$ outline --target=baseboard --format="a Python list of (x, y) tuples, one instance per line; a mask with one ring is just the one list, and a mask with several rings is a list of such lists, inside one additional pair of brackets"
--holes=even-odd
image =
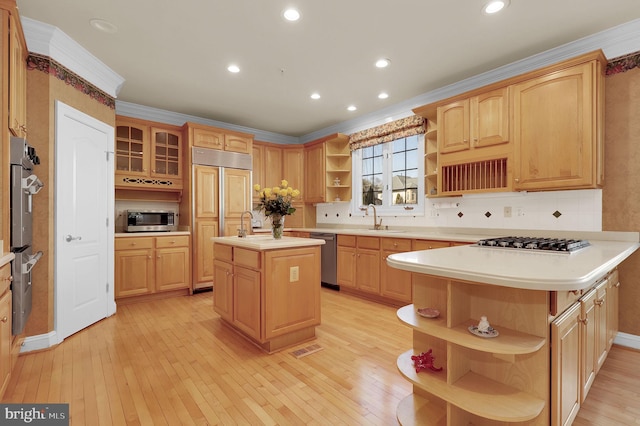
[(57, 334), (55, 330), (48, 333), (44, 334), (26, 337), (20, 349), (20, 354), (24, 353), (41, 350), (47, 349), (60, 343)]
[(621, 332), (618, 332), (614, 339), (614, 343), (623, 346), (635, 349), (640, 350), (640, 336)]

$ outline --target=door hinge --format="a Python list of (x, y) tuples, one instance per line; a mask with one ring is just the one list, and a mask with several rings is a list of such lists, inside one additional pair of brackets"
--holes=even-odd
[(106, 221), (106, 227), (109, 227), (109, 219), (107, 216)]
[(106, 293), (110, 292), (109, 291), (109, 284), (107, 281), (106, 286)]

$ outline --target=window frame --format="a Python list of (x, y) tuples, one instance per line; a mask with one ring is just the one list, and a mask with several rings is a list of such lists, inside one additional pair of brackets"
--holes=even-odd
[[(417, 157), (418, 173), (417, 204), (408, 204), (392, 205), (393, 150), (393, 141), (383, 143), (383, 205), (376, 205), (376, 211), (378, 215), (395, 216), (424, 216), (425, 207), (424, 156), (425, 149), (424, 142), (425, 141), (424, 134), (417, 134)], [(352, 195), (351, 199), (352, 211), (355, 215), (360, 215), (364, 217), (366, 214), (366, 206), (362, 204), (362, 194), (363, 188), (362, 181), (363, 173), (362, 160), (363, 148), (352, 151)], [(406, 210), (406, 206), (414, 207)]]

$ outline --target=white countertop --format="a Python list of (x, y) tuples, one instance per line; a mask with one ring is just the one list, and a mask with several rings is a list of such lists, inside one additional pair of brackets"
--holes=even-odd
[(462, 246), (394, 254), (387, 257), (388, 265), (399, 269), (431, 275), (516, 288), (551, 291), (576, 290), (588, 288), (618, 265), (640, 247), (637, 241), (622, 241), (590, 240), (591, 246), (569, 253), (482, 247), (474, 245)]
[(190, 231), (173, 231), (171, 232), (129, 232), (115, 233), (115, 238), (138, 237), (147, 237), (168, 236), (191, 235)]
[(325, 241), (320, 239), (315, 239), (292, 237), (283, 237), (280, 239), (275, 239), (270, 235), (249, 235), (245, 238), (241, 238), (236, 236), (212, 237), (211, 239), (214, 243), (218, 243), (231, 245), (260, 251), (292, 248), (312, 246), (319, 246), (326, 243)]

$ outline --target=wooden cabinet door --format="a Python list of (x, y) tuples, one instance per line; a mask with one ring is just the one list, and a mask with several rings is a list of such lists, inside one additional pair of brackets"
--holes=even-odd
[(182, 135), (180, 131), (151, 127), (151, 176), (155, 177), (176, 178), (182, 179)]
[(283, 175), (283, 169), (282, 167), (283, 163), (282, 148), (270, 146), (266, 146), (264, 150), (265, 172), (265, 182), (260, 184), (263, 187), (270, 187), (279, 186), (283, 178), (286, 179)]
[(356, 251), (354, 247), (337, 246), (337, 283), (341, 286), (355, 288), (355, 275), (356, 267), (355, 263)]
[(581, 303), (576, 303), (552, 323), (551, 328), (551, 363), (552, 367), (551, 396), (551, 424), (556, 425), (568, 426), (572, 424), (580, 408), (581, 401), (580, 396), (580, 355), (581, 329), (580, 325)]
[(224, 150), (224, 132), (211, 129), (207, 129), (193, 128), (193, 140), (192, 142), (193, 146), (213, 149)]
[(412, 273), (394, 268), (388, 266), (386, 261), (388, 256), (392, 254), (411, 251), (411, 240), (405, 239), (381, 238), (381, 256), (380, 279), (381, 295), (402, 302), (411, 303), (412, 299)]
[(214, 257), (213, 248), (214, 245), (210, 238), (218, 236), (218, 221), (197, 219), (195, 221), (195, 240), (194, 244), (195, 252), (193, 258), (195, 260), (194, 269), (194, 283), (197, 287), (199, 283), (209, 283), (213, 281), (213, 261)]
[(216, 167), (201, 166), (194, 166), (195, 176), (195, 217), (198, 219), (212, 219), (218, 217), (218, 202), (219, 196), (218, 189), (219, 169)]
[(232, 264), (215, 259), (213, 262), (213, 305), (215, 312), (219, 314), (222, 318), (230, 322), (233, 322), (233, 268)]
[(156, 249), (156, 291), (165, 291), (181, 289), (190, 287), (189, 277), (190, 275), (188, 266), (190, 265), (189, 252), (189, 247), (177, 247), (171, 248)]
[(594, 82), (594, 63), (586, 63), (511, 86), (511, 97), (513, 116), (513, 136), (515, 157), (514, 186), (516, 190), (594, 187), (597, 131), (596, 108), (597, 99)]
[(368, 292), (378, 294), (380, 293), (380, 254), (379, 250), (357, 249), (356, 260), (356, 288)]
[(260, 328), (261, 322), (261, 272), (241, 267), (235, 266), (233, 273), (233, 324), (248, 335), (258, 340), (261, 340), (261, 332)]
[(153, 260), (154, 250), (141, 248), (142, 249), (124, 250), (115, 250), (115, 298), (142, 295), (155, 292), (155, 288), (154, 284), (155, 280), (154, 259)]
[(9, 70), (9, 112), (8, 125), (13, 134), (20, 137), (26, 136), (26, 118), (27, 120), (26, 109), (27, 96), (26, 87), (26, 55), (27, 51), (22, 34), (17, 25), (15, 14), (9, 14), (9, 47), (10, 51)]
[(12, 360), (11, 359), (12, 329), (12, 292), (8, 290), (4, 294), (0, 299), (0, 395), (4, 394), (10, 378)]
[(590, 289), (581, 299), (581, 360), (580, 365), (582, 366), (581, 373), (581, 404), (585, 400), (589, 390), (596, 376), (597, 359), (596, 348), (597, 330), (596, 305), (595, 303), (597, 294), (596, 289)]
[[(254, 143), (252, 149), (252, 186), (258, 184), (262, 187), (264, 187), (266, 181), (265, 178), (265, 172), (266, 166), (264, 156), (264, 146)], [(253, 205), (259, 204), (259, 193), (251, 189)]]
[(225, 220), (228, 218), (235, 218), (240, 219), (241, 213), (251, 209), (251, 171), (247, 170), (233, 169), (224, 169), (224, 214)]
[(224, 150), (229, 151), (250, 154), (252, 153), (253, 138), (249, 136), (245, 136), (236, 134), (224, 134)]
[(324, 143), (318, 143), (305, 149), (305, 161), (304, 165), (305, 171), (304, 181), (305, 189), (305, 194), (304, 198), (305, 202), (310, 203), (325, 202), (325, 166), (325, 147)]
[(611, 275), (608, 280), (609, 285), (607, 289), (607, 333), (608, 335), (607, 350), (610, 350), (619, 328), (619, 321), (618, 317), (619, 313), (619, 296), (620, 284), (618, 271), (616, 270)]
[(297, 189), (301, 192), (300, 196), (295, 201), (304, 201), (304, 150), (301, 146), (300, 148), (283, 148), (283, 163), (282, 172), (283, 178), (287, 180), (290, 187)]
[(505, 143), (509, 141), (509, 107), (508, 88), (503, 88), (484, 93), (470, 99), (470, 134), (473, 148), (478, 148)]
[(608, 333), (607, 329), (608, 311), (610, 308), (610, 304), (607, 295), (607, 291), (608, 281), (606, 280), (596, 287), (596, 300), (594, 301), (595, 307), (596, 330), (595, 359), (596, 363), (595, 372), (598, 373), (608, 355)]
[(448, 153), (470, 149), (469, 107), (469, 99), (465, 99), (437, 108), (438, 137), (438, 147), (439, 153)]
[(135, 122), (131, 122), (126, 120), (118, 119), (116, 124), (115, 173), (130, 176), (149, 176), (149, 131), (148, 127)]

